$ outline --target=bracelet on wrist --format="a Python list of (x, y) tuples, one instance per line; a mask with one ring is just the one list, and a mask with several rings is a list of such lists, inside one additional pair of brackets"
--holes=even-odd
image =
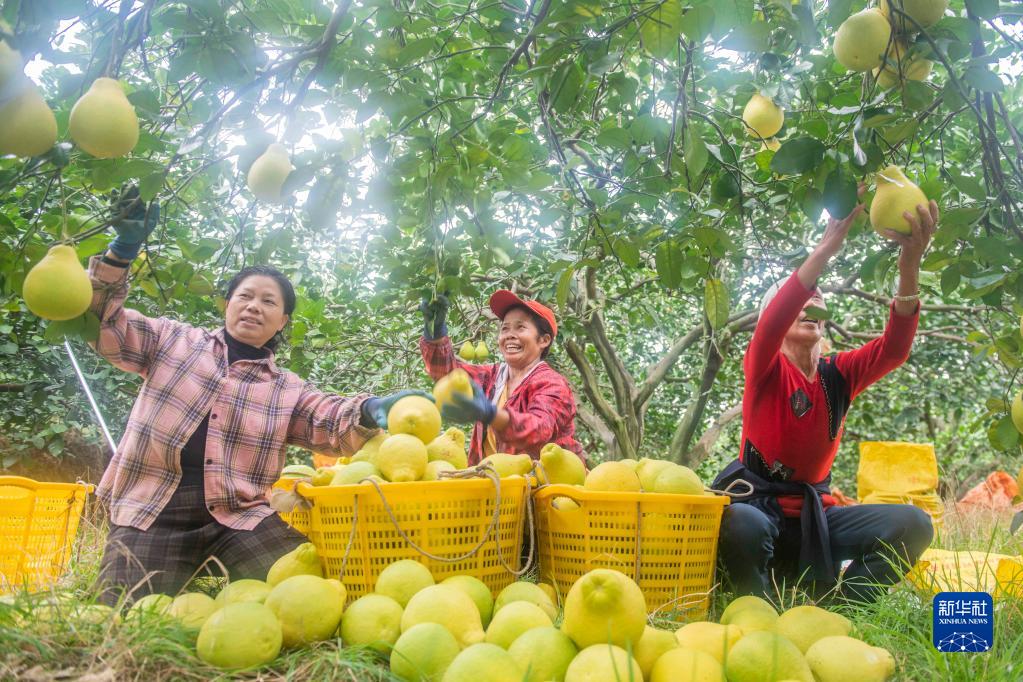
[(919, 292), (914, 294), (904, 296), (896, 295), (893, 297), (895, 301), (900, 302), (907, 302), (918, 301), (920, 297)]

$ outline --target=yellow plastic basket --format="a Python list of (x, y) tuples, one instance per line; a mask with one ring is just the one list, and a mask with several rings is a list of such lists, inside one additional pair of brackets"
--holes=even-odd
[(47, 588), (62, 575), (70, 558), (86, 498), (94, 488), (88, 484), (48, 483), (17, 476), (0, 476), (0, 594), (18, 589), (37, 590)]
[[(721, 518), (729, 499), (719, 496), (711, 496), (591, 491), (565, 485), (547, 485), (534, 493), (541, 580), (553, 583), (560, 594), (566, 594), (577, 579), (594, 568), (608, 568), (621, 571), (635, 580), (645, 595), (648, 611), (674, 615), (681, 619), (700, 617), (707, 612), (715, 575), (717, 548)], [(562, 495), (578, 503), (579, 509), (555, 509), (550, 502)]]
[(379, 573), (389, 564), (400, 559), (413, 559), (427, 566), (438, 581), (455, 574), (472, 575), (486, 584), (495, 594), (517, 578), (529, 499), (528, 483), (524, 478), (494, 479), (454, 479), (450, 480), (316, 487), (300, 481), (296, 490), (312, 507), (281, 514), (284, 520), (311, 539), (324, 563), (325, 575), (339, 579), (347, 586), (349, 601), (373, 591)]

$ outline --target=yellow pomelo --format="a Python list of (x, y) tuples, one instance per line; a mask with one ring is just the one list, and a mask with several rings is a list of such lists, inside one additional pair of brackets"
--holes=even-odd
[(293, 169), (287, 149), (279, 143), (271, 143), (267, 148), (251, 165), (247, 174), (247, 184), (249, 189), (258, 200), (269, 202), (280, 202), (282, 198), (282, 188), (288, 176)]
[(733, 599), (726, 607), (722, 613), (719, 620), (721, 624), (729, 624), (734, 616), (740, 612), (750, 608), (756, 608), (769, 611), (776, 616), (779, 614), (772, 604), (761, 597), (752, 595), (745, 595)]
[(749, 608), (738, 612), (731, 616), (729, 624), (734, 625), (740, 628), (744, 634), (748, 634), (754, 631), (773, 631), (776, 623), (779, 617), (777, 613), (769, 610), (757, 608)]
[(420, 480), (425, 472), (428, 461), (427, 448), (417, 436), (404, 433), (389, 436), (381, 445), (373, 460), (376, 464), (380, 472), (386, 480), (394, 482), (406, 482)]
[(673, 464), (662, 470), (655, 479), (652, 492), (659, 493), (698, 495), (704, 495), (704, 485), (698, 475), (689, 468), (682, 465)]
[(622, 459), (624, 460), (619, 460), (623, 465), (628, 467), (634, 471), (637, 470), (642, 460), (630, 459)]
[(792, 641), (804, 654), (814, 642), (823, 637), (835, 635), (849, 635), (852, 629), (852, 622), (843, 616), (812, 605), (805, 605), (791, 608), (780, 615), (774, 626), (774, 631)]
[(667, 652), (658, 659), (652, 669), (651, 673), (646, 679), (650, 682), (725, 682), (726, 678), (722, 664), (712, 656), (700, 650), (679, 648)]
[(381, 444), (386, 440), (389, 435), (387, 432), (381, 431), (381, 432), (373, 436), (365, 442), (359, 452), (365, 452), (370, 455), (375, 455), (378, 451)]
[(499, 612), (504, 607), (512, 603), (521, 601), (531, 603), (541, 608), (552, 621), (556, 619), (558, 611), (556, 604), (545, 591), (537, 584), (526, 581), (516, 581), (503, 588), (494, 602), (494, 613)]
[(720, 663), (724, 663), (731, 648), (743, 635), (743, 631), (736, 625), (726, 625), (705, 621), (699, 621), (687, 624), (678, 630), (675, 635), (680, 646), (687, 649), (698, 650), (713, 656)]
[(916, 54), (910, 54), (908, 46), (901, 39), (893, 41), (884, 64), (872, 71), (880, 87), (886, 89), (897, 86), (903, 81), (913, 80), (922, 81), (928, 77), (933, 67), (933, 62)]
[(558, 605), (560, 601), (557, 589), (552, 584), (544, 582), (539, 582), (538, 586), (548, 597), (553, 605)]
[(889, 677), (890, 657), (888, 652), (848, 636), (828, 636), (817, 640), (806, 653), (806, 660), (817, 682), (883, 682)]
[(639, 666), (626, 650), (618, 646), (602, 643), (583, 648), (567, 667), (564, 682), (641, 682), (644, 677)]
[(434, 481), (441, 480), (440, 474), (443, 472), (457, 471), (456, 467), (448, 461), (444, 460), (436, 460), (428, 462), (421, 480), (428, 481)]
[(353, 462), (336, 470), (330, 482), (331, 486), (349, 485), (359, 484), (362, 480), (374, 476), (379, 476), (381, 473), (373, 463), (369, 461), (361, 461), (357, 462)]
[(268, 572), (266, 583), (271, 588), (288, 578), (298, 575), (310, 575), (322, 578), (323, 574), (320, 559), (315, 546), (311, 543), (303, 543), (290, 552), (280, 557), (271, 567)]
[(429, 443), (440, 434), (441, 416), (436, 405), (430, 399), (416, 395), (403, 397), (389, 409), (387, 420), (389, 434), (409, 434), (418, 438), (424, 445)]
[(507, 652), (527, 671), (523, 682), (546, 682), (563, 680), (568, 666), (578, 653), (578, 649), (570, 638), (555, 627), (541, 627), (528, 630), (514, 640)]
[(919, 30), (917, 24), (922, 28), (926, 28), (936, 23), (941, 19), (948, 7), (948, 0), (895, 0), (894, 7), (913, 19), (908, 20), (897, 12), (892, 12), (890, 6), (892, 0), (880, 0), (879, 5), (880, 11), (891, 18), (893, 24), (902, 33), (914, 33)]
[(636, 646), (632, 651), (632, 655), (642, 670), (643, 678), (649, 680), (655, 664), (667, 651), (678, 648), (679, 644), (673, 632), (657, 629), (648, 625)]
[(44, 154), (52, 148), (57, 138), (57, 123), (54, 115), (34, 84), (26, 80), (19, 94), (0, 104), (0, 119), (3, 123), (0, 127), (0, 156), (10, 154), (22, 157), (30, 157)]
[(833, 49), (836, 60), (848, 69), (859, 72), (868, 71), (881, 65), (891, 38), (891, 29), (887, 17), (876, 8), (868, 8), (852, 15), (841, 24), (834, 38)]
[(280, 474), (280, 478), (285, 479), (311, 478), (316, 474), (316, 470), (310, 466), (302, 464), (284, 466)]
[(657, 476), (663, 471), (672, 465), (671, 461), (646, 458), (641, 458), (638, 462), (635, 468), (635, 472), (639, 479), (642, 489), (649, 492), (653, 489)]
[(69, 133), (74, 142), (85, 151), (98, 158), (113, 158), (127, 155), (137, 144), (139, 137), (139, 124), (134, 108), (125, 96), (121, 82), (110, 78), (102, 77), (96, 79), (90, 88), (76, 103), (71, 111), (69, 121)]
[(168, 608), (168, 614), (177, 620), (186, 629), (198, 631), (202, 625), (218, 608), (214, 599), (203, 593), (186, 593), (175, 597)]
[[(1023, 390), (1022, 392), (1017, 393), (1012, 402), (1010, 414), (1011, 414), (1011, 420), (1018, 431), (1023, 435)], [(1023, 469), (1021, 469), (1021, 479), (1023, 479)], [(1023, 487), (1021, 487), (1020, 493), (1023, 494)]]
[(585, 489), (599, 491), (636, 492), (641, 492), (640, 479), (633, 470), (617, 461), (608, 461), (598, 465), (587, 474), (584, 484)]
[(780, 131), (784, 122), (784, 111), (770, 99), (756, 92), (747, 103), (743, 111), (742, 118), (748, 134), (762, 138), (770, 138)]
[(475, 358), (475, 350), (471, 341), (465, 341), (460, 348), (458, 354), (461, 359), (467, 362), (472, 362)]
[(776, 680), (791, 679), (803, 682), (815, 682), (813, 675), (803, 655), (795, 645), (787, 639), (773, 632), (757, 631), (745, 635), (733, 646), (725, 662), (725, 672), (729, 682), (772, 682)]
[(573, 452), (563, 449), (555, 443), (549, 443), (541, 449), (540, 460), (543, 466), (540, 470), (540, 484), (563, 484), (578, 485), (584, 483), (586, 475), (585, 468), (581, 459)]
[(165, 594), (154, 593), (144, 596), (133, 603), (126, 614), (126, 618), (157, 616), (166, 615), (173, 601), (172, 597)]
[(490, 623), (494, 610), (495, 602), (489, 588), (479, 579), (468, 575), (456, 575), (444, 579), (441, 584), (448, 585), (461, 590), (474, 601), (480, 614), (482, 627), (486, 628)]
[(472, 599), (461, 590), (453, 586), (440, 584), (427, 587), (414, 594), (405, 608), (401, 622), (403, 632), (418, 624), (428, 622), (437, 623), (447, 628), (455, 637), (463, 647), (482, 642), (485, 637), (479, 612)]
[(621, 572), (609, 569), (595, 569), (583, 575), (571, 588), (565, 600), (562, 629), (581, 649), (594, 644), (611, 643), (631, 649), (638, 643), (643, 634), (646, 623), (646, 606), (643, 593), (635, 582)]
[(390, 654), (390, 670), (393, 675), (407, 682), (441, 682), (444, 673), (461, 650), (459, 643), (447, 629), (437, 623), (423, 623), (414, 626), (403, 632), (397, 640)]
[(317, 469), (310, 481), (312, 485), (318, 487), (327, 486), (331, 484), (338, 470), (332, 467), (322, 467)]
[(294, 575), (274, 586), (264, 603), (272, 610), (281, 624), (284, 646), (291, 648), (329, 639), (337, 630), (341, 620), (346, 598), (346, 590), (340, 582), (327, 580), (313, 575)]
[[(428, 462), (445, 461), (449, 463), (456, 469), (465, 469), (468, 465), (467, 456), (464, 445), (464, 435), (459, 429), (448, 429), (445, 433), (441, 434), (427, 445)], [(457, 438), (461, 434), (461, 443)]]
[(500, 478), (504, 478), (515, 475), (526, 475), (533, 469), (533, 461), (528, 454), (522, 454), (516, 455), (505, 453), (496, 453), (483, 459), (480, 464), (489, 464), (494, 468)]
[(374, 592), (390, 597), (396, 601), (404, 608), (412, 597), (419, 591), (435, 584), (435, 580), (427, 567), (419, 562), (409, 559), (394, 562), (385, 567), (378, 576)]
[(29, 272), (25, 278), (22, 291), (25, 302), (30, 311), (43, 319), (54, 320), (68, 320), (81, 316), (90, 306), (93, 294), (92, 284), (73, 247), (65, 245), (58, 245), (51, 248), (47, 254)]
[(196, 644), (196, 651), (199, 658), (206, 663), (219, 668), (231, 670), (255, 668), (273, 661), (280, 652), (283, 640), (281, 624), (267, 605), (250, 602), (242, 602), (228, 605), (212, 614), (201, 627)]
[(475, 360), (480, 362), (485, 361), (490, 357), (489, 350), (484, 340), (480, 340), (477, 344), (474, 350)]
[(911, 231), (910, 225), (903, 215), (906, 211), (918, 219), (917, 205), (927, 206), (929, 202), (922, 190), (905, 176), (901, 168), (892, 165), (875, 174), (877, 187), (870, 209), (870, 220), (874, 229), (880, 233), (884, 230), (889, 229), (908, 235)]
[(263, 603), (272, 588), (263, 581), (252, 579), (241, 579), (231, 582), (225, 586), (217, 596), (215, 602), (219, 609), (230, 604), (248, 602)]
[(566, 496), (559, 496), (551, 499), (551, 506), (558, 511), (574, 511), (579, 509), (580, 507), (579, 503), (572, 499)]
[(367, 646), (386, 656), (391, 650), (401, 633), (400, 623), (403, 610), (400, 604), (390, 597), (378, 594), (368, 594), (359, 598), (346, 608), (342, 615), (340, 629), (343, 646)]
[(761, 142), (760, 151), (768, 150), (773, 152), (777, 152), (781, 147), (781, 143), (776, 137), (771, 137)]
[(518, 662), (505, 650), (493, 644), (487, 643), (476, 643), (466, 648), (457, 655), (443, 675), (442, 682), (522, 682), (524, 675), (524, 671)]
[(522, 634), (528, 630), (535, 628), (553, 626), (552, 620), (545, 611), (535, 604), (524, 601), (517, 601), (506, 605), (494, 614), (493, 618), (486, 630), (485, 641), (499, 646), (506, 649)]
[(469, 399), (473, 399), (473, 392), (469, 375), (466, 371), (461, 368), (457, 368), (436, 382), (433, 389), (433, 394), (438, 410), (442, 410), (444, 405), (454, 402), (453, 395), (461, 395)]

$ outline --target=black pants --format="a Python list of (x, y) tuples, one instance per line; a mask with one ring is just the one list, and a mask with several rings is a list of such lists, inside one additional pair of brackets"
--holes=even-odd
[[(100, 600), (114, 606), (122, 592), (127, 591), (131, 601), (152, 593), (176, 594), (208, 559), (214, 556), (226, 569), (231, 580), (250, 578), (263, 580), (274, 561), (308, 539), (289, 526), (276, 514), (266, 517), (253, 530), (237, 530), (220, 524), (207, 510), (202, 486), (186, 485), (178, 488), (150, 528), (144, 531), (133, 527), (112, 525), (105, 546), (98, 581), (103, 590)], [(202, 575), (222, 575), (218, 565), (211, 560), (202, 571)]]
[[(826, 509), (832, 556), (838, 576), (841, 561), (852, 560), (842, 578), (837, 596), (853, 601), (871, 603), (906, 574), (929, 545), (933, 537), (932, 519), (922, 510), (911, 505), (864, 504), (846, 507), (833, 506)], [(776, 593), (770, 576), (773, 568), (779, 587), (783, 578), (789, 587), (799, 578), (798, 565), (801, 537), (799, 518), (786, 518), (781, 528), (760, 510), (748, 504), (734, 503), (725, 508), (719, 544), (719, 560), (736, 593), (766, 596)]]

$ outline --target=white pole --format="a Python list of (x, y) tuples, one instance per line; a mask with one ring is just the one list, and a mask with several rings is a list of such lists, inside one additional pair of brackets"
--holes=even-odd
[(116, 444), (109, 431), (106, 423), (103, 417), (71, 347), (66, 337), (64, 343), (67, 353), (82, 386), (96, 418), (104, 434), (112, 453), (116, 455)]

